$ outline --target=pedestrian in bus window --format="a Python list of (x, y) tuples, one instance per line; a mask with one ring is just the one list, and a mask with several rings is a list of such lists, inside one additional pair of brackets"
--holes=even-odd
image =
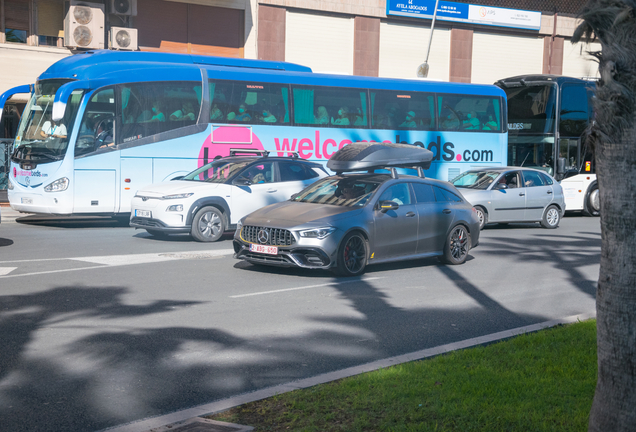
[(334, 120), (332, 117), (331, 122), (331, 123), (335, 125), (350, 125), (350, 121), (348, 117), (348, 110), (347, 108), (343, 106), (338, 111), (338, 118)]
[(276, 118), (269, 110), (265, 109), (263, 109), (260, 118), (261, 121), (267, 123), (274, 123), (276, 122)]
[(494, 120), (492, 115), (489, 115), (489, 120), (484, 123), (483, 130), (498, 130), (498, 125), (496, 121)]
[(462, 125), (463, 129), (468, 130), (478, 130), (480, 127), (480, 122), (478, 117), (475, 111), (471, 111), (466, 115), (466, 119), (462, 120)]
[(325, 106), (319, 106), (316, 113), (315, 118), (315, 124), (329, 124), (329, 116), (327, 110)]
[(415, 128), (417, 125), (415, 119), (415, 112), (413, 111), (409, 111), (406, 116), (405, 120), (401, 125), (400, 123), (400, 127), (407, 128)]
[(220, 109), (217, 103), (214, 103), (210, 111), (210, 119), (213, 120), (221, 120), (223, 117), (223, 113)]
[(192, 103), (188, 101), (184, 101), (181, 109), (176, 111), (170, 115), (170, 120), (189, 120), (194, 121), (195, 119), (194, 107)]
[(166, 118), (162, 111), (162, 106), (160, 100), (155, 100), (157, 101), (153, 102), (152, 109), (152, 117), (148, 120), (151, 122), (165, 122)]
[[(247, 112), (246, 107), (244, 104), (240, 104), (238, 111), (238, 114), (232, 112), (228, 114), (228, 120), (231, 120), (246, 122), (251, 120), (251, 115)], [(231, 114), (233, 118), (231, 119), (230, 118), (230, 114)]]
[(56, 138), (67, 138), (67, 131), (65, 125), (61, 124), (56, 124), (56, 122), (51, 119), (46, 121), (43, 125), (40, 134), (43, 138), (47, 138), (51, 137)]
[(355, 116), (355, 118), (354, 125), (359, 126), (367, 125), (366, 124), (366, 120), (365, 120), (361, 110), (360, 108), (357, 108), (357, 112)]

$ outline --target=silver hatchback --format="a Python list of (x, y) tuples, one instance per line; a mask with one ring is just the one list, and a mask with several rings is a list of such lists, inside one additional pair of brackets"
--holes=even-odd
[(559, 183), (544, 171), (529, 168), (517, 167), (503, 167), (468, 170), (450, 181), (476, 209), (479, 217), (481, 229), (488, 223), (533, 222), (539, 222), (543, 227), (552, 229), (557, 228), (565, 209), (563, 190)]

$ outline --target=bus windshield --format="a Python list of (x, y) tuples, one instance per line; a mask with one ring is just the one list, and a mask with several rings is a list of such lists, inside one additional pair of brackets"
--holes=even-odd
[(554, 134), (556, 110), (556, 85), (547, 84), (545, 85), (538, 85), (504, 88), (508, 99), (508, 121), (509, 135), (516, 133), (526, 134), (530, 133), (535, 134)]
[(70, 134), (83, 92), (79, 90), (73, 92), (69, 99), (64, 118), (58, 122), (52, 121), (52, 112), (55, 95), (59, 88), (72, 80), (60, 79), (37, 81), (33, 95), (25, 108), (15, 141), (15, 149), (12, 158), (15, 162), (26, 162), (42, 163), (63, 159), (66, 153)]

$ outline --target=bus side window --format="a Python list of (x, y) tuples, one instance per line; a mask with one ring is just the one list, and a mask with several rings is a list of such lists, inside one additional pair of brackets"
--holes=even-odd
[(293, 86), (292, 91), (294, 102), (294, 123), (299, 126), (312, 125), (317, 125), (321, 127), (342, 128), (367, 128), (368, 123), (367, 106), (367, 91), (363, 89), (335, 88), (320, 86)]
[(421, 92), (395, 91), (379, 91), (371, 91), (371, 96), (372, 128), (377, 129), (402, 129), (425, 130), (433, 130), (435, 125), (434, 104), (434, 99), (433, 95)]

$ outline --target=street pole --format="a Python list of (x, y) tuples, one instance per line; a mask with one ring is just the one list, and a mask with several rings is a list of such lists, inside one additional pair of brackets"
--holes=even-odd
[(439, 0), (436, 0), (434, 10), (433, 21), (432, 19), (431, 29), (426, 57), (425, 62), (418, 67), (417, 72), (417, 76), (421, 78), (426, 78), (428, 74), (429, 70), (428, 58), (429, 58), (430, 51), (435, 23)]

